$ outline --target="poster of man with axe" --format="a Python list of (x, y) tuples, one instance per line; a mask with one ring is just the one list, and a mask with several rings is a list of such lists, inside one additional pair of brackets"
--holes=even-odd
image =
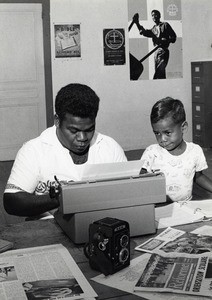
[[(154, 64), (154, 70), (151, 75), (152, 79), (158, 79), (177, 78), (180, 72), (177, 73), (177, 67), (179, 71), (179, 66), (176, 65), (176, 68), (172, 68), (172, 71), (167, 74), (166, 69), (170, 59), (170, 45), (175, 43), (178, 45), (175, 50), (174, 55), (176, 60), (176, 54), (179, 49), (180, 42), (176, 43), (178, 39), (178, 35), (173, 27), (169, 22), (165, 21), (161, 21), (161, 12), (157, 9), (153, 9), (152, 6), (150, 11), (148, 11), (146, 6), (146, 14), (151, 14), (151, 18), (154, 23), (151, 28), (147, 29), (148, 25), (150, 28), (150, 22), (145, 22), (145, 20), (142, 20), (142, 26), (139, 17), (139, 13), (135, 13), (132, 17), (131, 22), (128, 28), (129, 33), (134, 24), (134, 34), (136, 29), (137, 30), (136, 34), (141, 36), (142, 38), (147, 40), (151, 39), (153, 49), (147, 51), (148, 53), (140, 59), (140, 57), (138, 58), (130, 52), (130, 80), (136, 80), (141, 79), (141, 75), (144, 70), (144, 65), (142, 64), (148, 57), (152, 56), (154, 59), (153, 66)], [(173, 5), (166, 8), (166, 12), (172, 9), (172, 15), (174, 15), (173, 9), (176, 9), (176, 13), (178, 8), (179, 7)], [(164, 15), (164, 7), (160, 7), (162, 10)], [(171, 23), (178, 25), (176, 21)], [(144, 52), (139, 51), (139, 55)], [(180, 31), (176, 28), (178, 33)], [(174, 73), (174, 69), (176, 70), (176, 73)], [(182, 37), (180, 37), (180, 38), (182, 42)], [(143, 27), (143, 23), (145, 24)]]

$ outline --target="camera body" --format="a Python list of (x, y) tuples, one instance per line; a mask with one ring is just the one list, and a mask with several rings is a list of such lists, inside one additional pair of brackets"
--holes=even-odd
[(113, 274), (118, 271), (124, 268), (130, 264), (130, 234), (129, 223), (125, 221), (114, 218), (107, 217), (100, 220), (96, 221), (89, 226), (89, 239), (87, 255), (86, 255), (89, 259), (89, 263), (92, 268), (101, 272), (105, 275)]

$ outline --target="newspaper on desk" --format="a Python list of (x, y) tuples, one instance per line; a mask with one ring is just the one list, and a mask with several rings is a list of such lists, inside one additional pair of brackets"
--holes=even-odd
[(134, 291), (167, 292), (212, 297), (212, 252), (207, 252), (202, 254), (169, 253), (162, 255), (152, 253), (146, 265), (144, 270), (141, 275), (134, 288)]
[(98, 296), (94, 291), (70, 254), (66, 248), (60, 244), (55, 244), (55, 245), (14, 250), (6, 252), (0, 255), (0, 300), (10, 300), (53, 299), (93, 299)]
[(135, 247), (135, 250), (151, 253), (158, 253), (160, 254), (172, 252), (184, 253), (199, 254), (206, 252), (212, 252), (212, 236), (208, 235), (204, 235), (203, 231), (200, 235), (196, 232), (187, 232), (173, 228), (169, 227), (163, 231), (157, 236), (148, 240), (140, 245)]

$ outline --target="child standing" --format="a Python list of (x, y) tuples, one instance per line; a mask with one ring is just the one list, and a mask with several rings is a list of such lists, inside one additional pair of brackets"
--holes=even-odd
[(183, 138), (183, 134), (187, 129), (188, 125), (185, 112), (184, 107), (181, 101), (170, 97), (167, 97), (155, 103), (152, 109), (150, 119), (152, 128), (157, 140), (158, 144), (153, 144), (146, 148), (141, 158), (144, 162), (143, 168), (148, 172), (152, 172), (159, 171), (164, 173), (166, 180), (166, 193), (169, 201), (187, 201), (192, 199), (193, 179), (200, 186), (210, 192), (212, 192), (212, 180), (207, 177), (202, 171), (208, 168), (207, 163), (202, 148), (198, 145), (191, 142), (186, 142)]

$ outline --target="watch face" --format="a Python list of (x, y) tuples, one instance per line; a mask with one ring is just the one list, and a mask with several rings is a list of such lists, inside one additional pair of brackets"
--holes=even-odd
[(122, 33), (120, 31), (113, 29), (114, 30), (110, 30), (105, 36), (105, 42), (107, 46), (111, 49), (118, 49), (123, 46), (124, 41), (124, 37)]

